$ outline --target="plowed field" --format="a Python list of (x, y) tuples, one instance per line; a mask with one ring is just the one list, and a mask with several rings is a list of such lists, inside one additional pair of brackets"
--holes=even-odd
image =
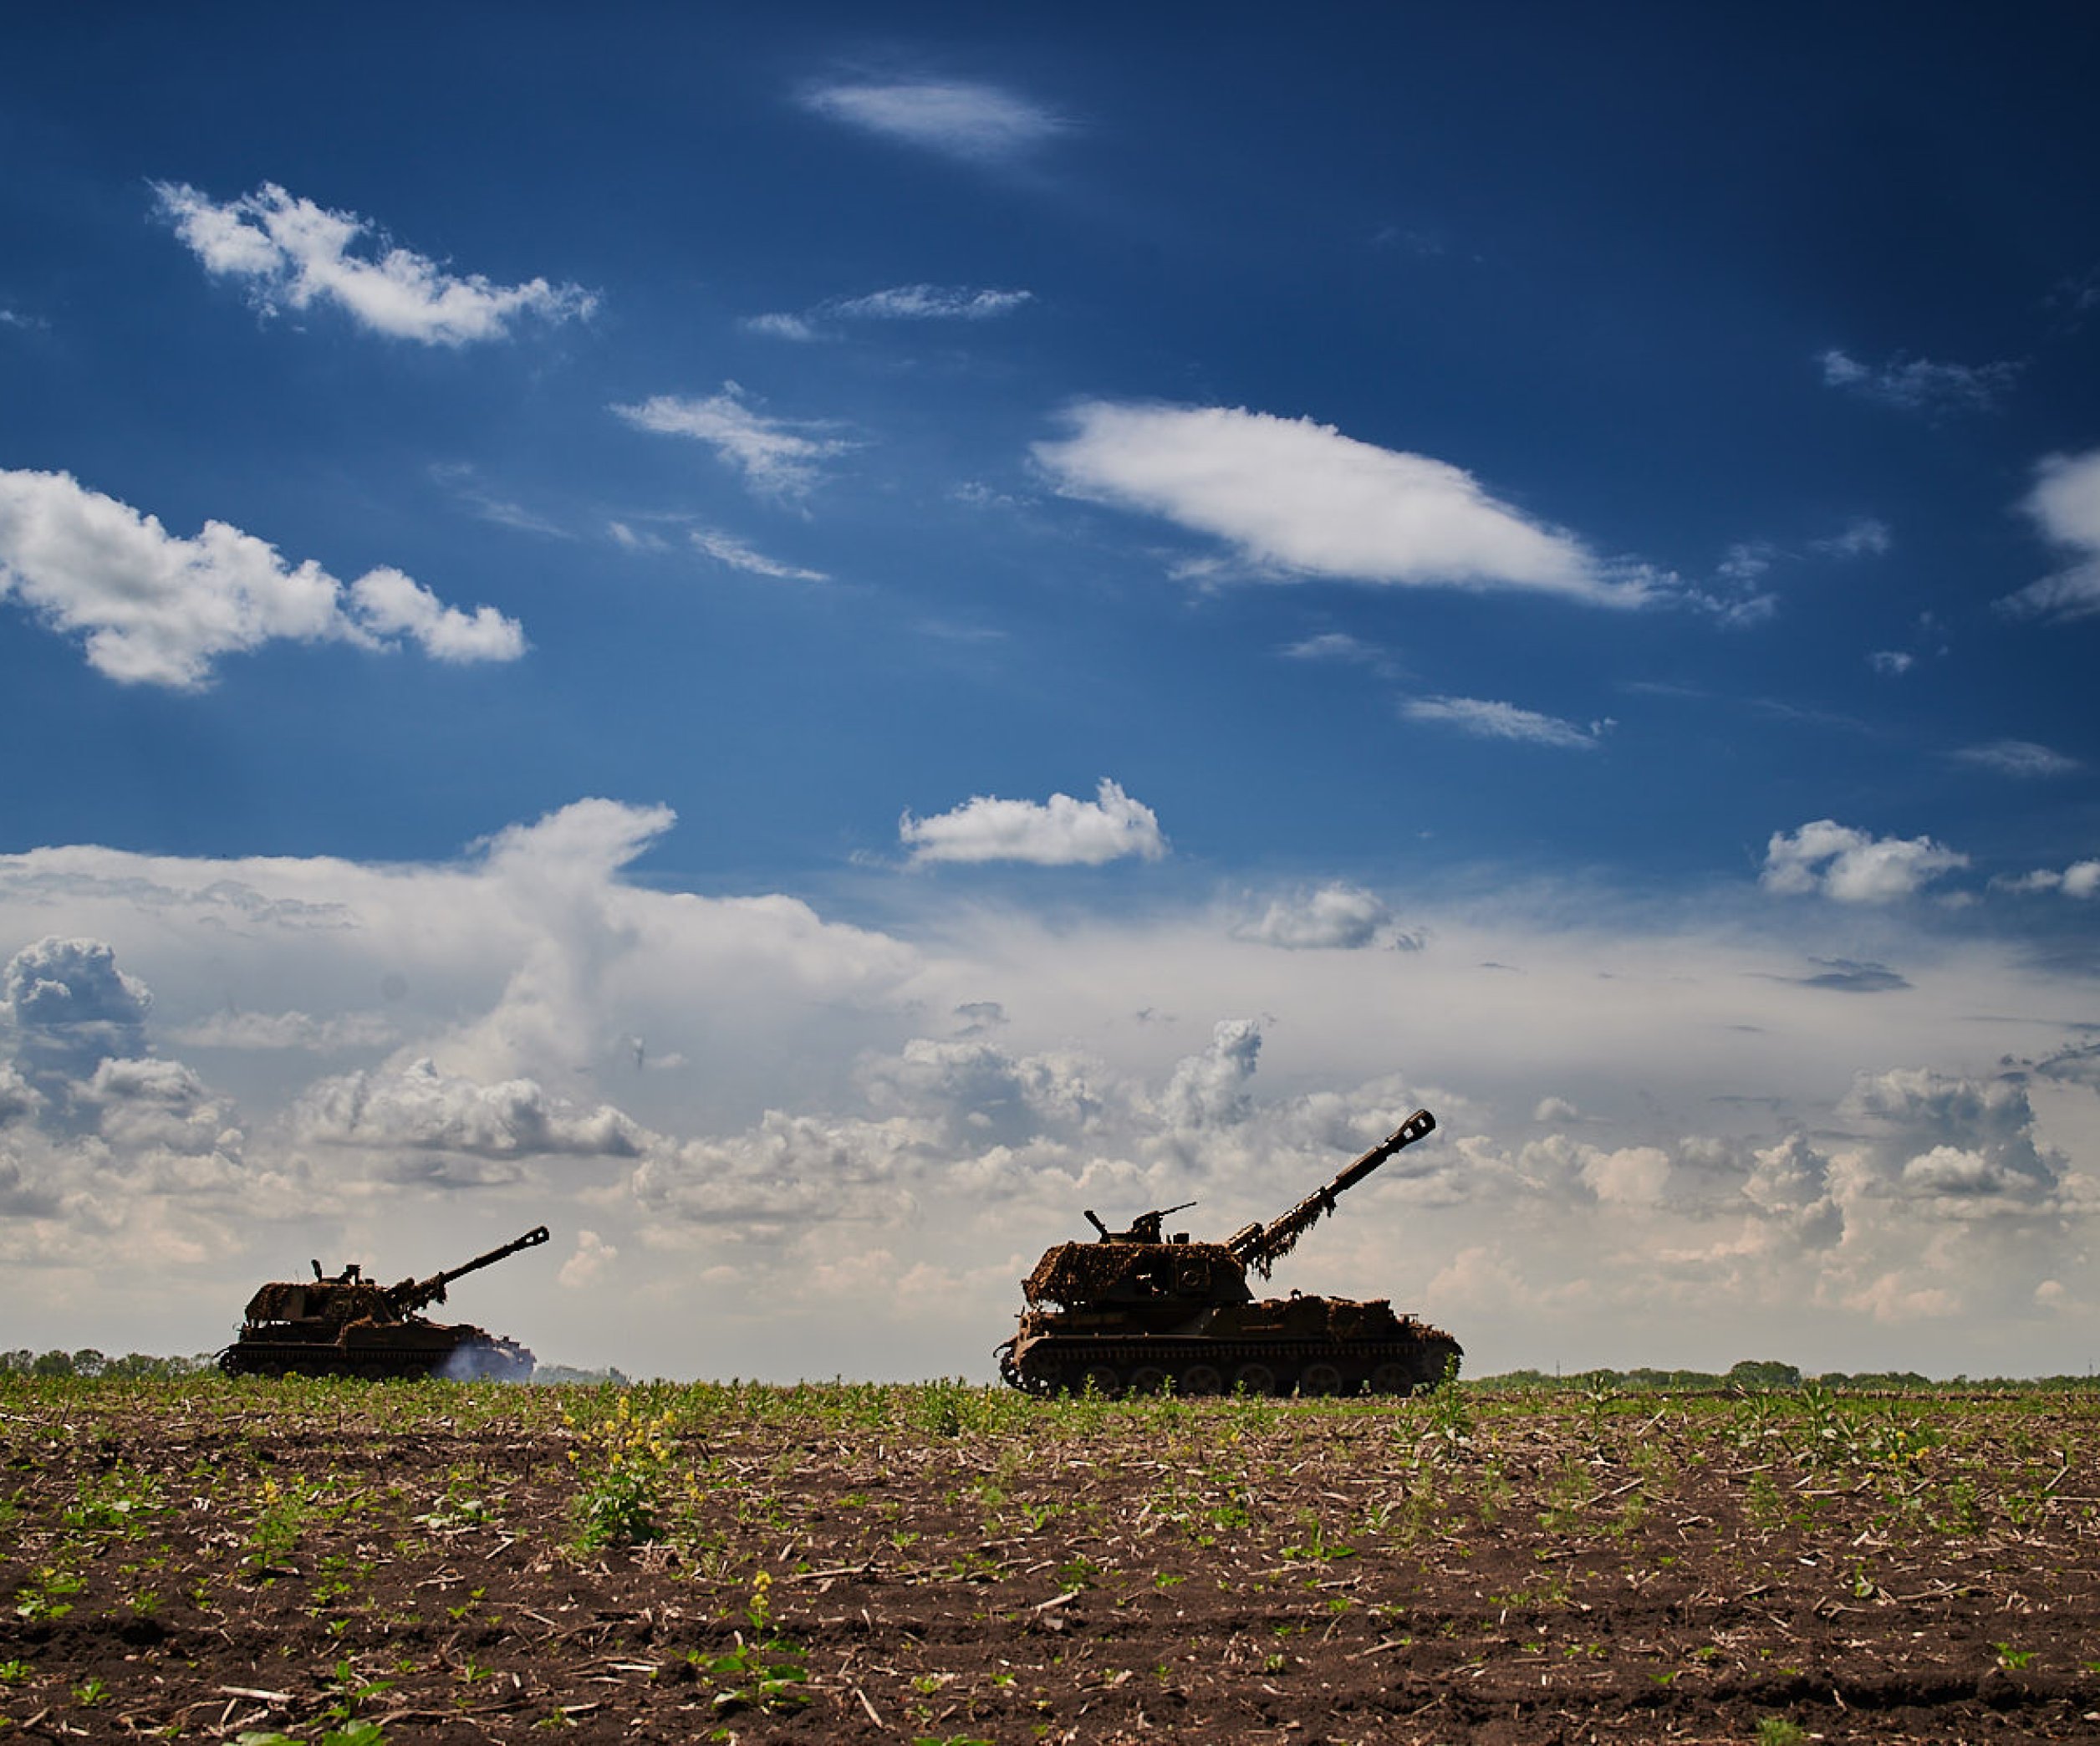
[(1103, 1742), (1975, 1740), (2100, 1738), (2100, 1417), (2090, 1396), (1848, 1399), (1816, 1391), (1730, 1397), (1451, 1392), (1404, 1401), (1041, 1401), (951, 1385), (533, 1389), (336, 1383), (37, 1381), (0, 1379), (0, 1737), (470, 1742), (493, 1739)]

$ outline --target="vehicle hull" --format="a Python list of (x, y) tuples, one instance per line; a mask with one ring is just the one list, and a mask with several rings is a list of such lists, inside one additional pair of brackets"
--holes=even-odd
[(1040, 1395), (1094, 1391), (1107, 1396), (1167, 1391), (1190, 1396), (1221, 1393), (1403, 1396), (1436, 1385), (1455, 1371), (1464, 1354), (1457, 1341), (1441, 1331), (1417, 1324), (1380, 1338), (1351, 1340), (1129, 1333), (1041, 1332), (1022, 1335), (999, 1350), (1002, 1378), (1012, 1386)]

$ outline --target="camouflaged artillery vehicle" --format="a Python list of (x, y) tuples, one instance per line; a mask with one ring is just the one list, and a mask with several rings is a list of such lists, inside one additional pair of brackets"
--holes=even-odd
[(1088, 1209), (1098, 1241), (1059, 1244), (1045, 1253), (1022, 1286), (1027, 1302), (1016, 1335), (996, 1349), (1002, 1379), (1014, 1387), (1043, 1394), (1091, 1388), (1106, 1396), (1165, 1391), (1195, 1396), (1243, 1391), (1252, 1395), (1406, 1394), (1454, 1374), (1463, 1350), (1450, 1335), (1409, 1315), (1396, 1315), (1385, 1299), (1363, 1302), (1307, 1294), (1256, 1300), (1246, 1279), (1249, 1268), (1264, 1279), (1304, 1233), (1334, 1208), (1335, 1198), (1436, 1126), (1429, 1111), (1417, 1110), (1392, 1134), (1274, 1222), (1251, 1223), (1219, 1243), (1164, 1234), (1164, 1219), (1180, 1207), (1143, 1213), (1126, 1230), (1111, 1231)]
[(445, 1300), (450, 1283), (550, 1238), (542, 1225), (507, 1243), (421, 1281), (410, 1278), (389, 1288), (365, 1279), (357, 1263), (329, 1277), (316, 1259), (312, 1280), (265, 1283), (249, 1300), (238, 1339), (218, 1355), (219, 1368), (228, 1375), (359, 1376), (374, 1380), (441, 1377), (461, 1381), (525, 1381), (530, 1378), (536, 1361), (530, 1350), (472, 1325), (435, 1324), (420, 1312)]

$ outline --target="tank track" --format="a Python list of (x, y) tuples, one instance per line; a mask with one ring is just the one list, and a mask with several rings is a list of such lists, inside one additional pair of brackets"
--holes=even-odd
[(996, 1350), (1002, 1377), (1010, 1386), (1041, 1395), (1093, 1391), (1107, 1397), (1166, 1391), (1191, 1396), (1243, 1392), (1257, 1396), (1405, 1396), (1441, 1381), (1463, 1356), (1458, 1343), (1445, 1335), (1370, 1341), (1232, 1340), (1200, 1336), (1091, 1339), (1040, 1336), (1021, 1346), (1011, 1340)]
[(349, 1377), (375, 1381), (416, 1381), (445, 1376), (464, 1381), (526, 1381), (536, 1366), (532, 1354), (510, 1343), (470, 1341), (446, 1349), (363, 1345), (351, 1351), (331, 1343), (247, 1340), (236, 1342), (218, 1355), (218, 1367), (226, 1376), (276, 1377), (288, 1376)]

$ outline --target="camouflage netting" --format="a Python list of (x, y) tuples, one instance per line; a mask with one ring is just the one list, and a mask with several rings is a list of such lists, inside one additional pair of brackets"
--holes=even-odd
[(1083, 1243), (1063, 1244), (1047, 1252), (1022, 1285), (1031, 1305), (1050, 1302), (1068, 1306), (1114, 1299), (1126, 1299), (1172, 1294), (1208, 1299), (1221, 1290), (1218, 1301), (1233, 1301), (1241, 1295), (1241, 1269), (1229, 1253), (1216, 1244)]
[(382, 1289), (374, 1284), (318, 1282), (276, 1282), (264, 1284), (254, 1294), (245, 1311), (249, 1323), (271, 1323), (321, 1320), (339, 1326), (361, 1319), (384, 1321), (399, 1320)]

